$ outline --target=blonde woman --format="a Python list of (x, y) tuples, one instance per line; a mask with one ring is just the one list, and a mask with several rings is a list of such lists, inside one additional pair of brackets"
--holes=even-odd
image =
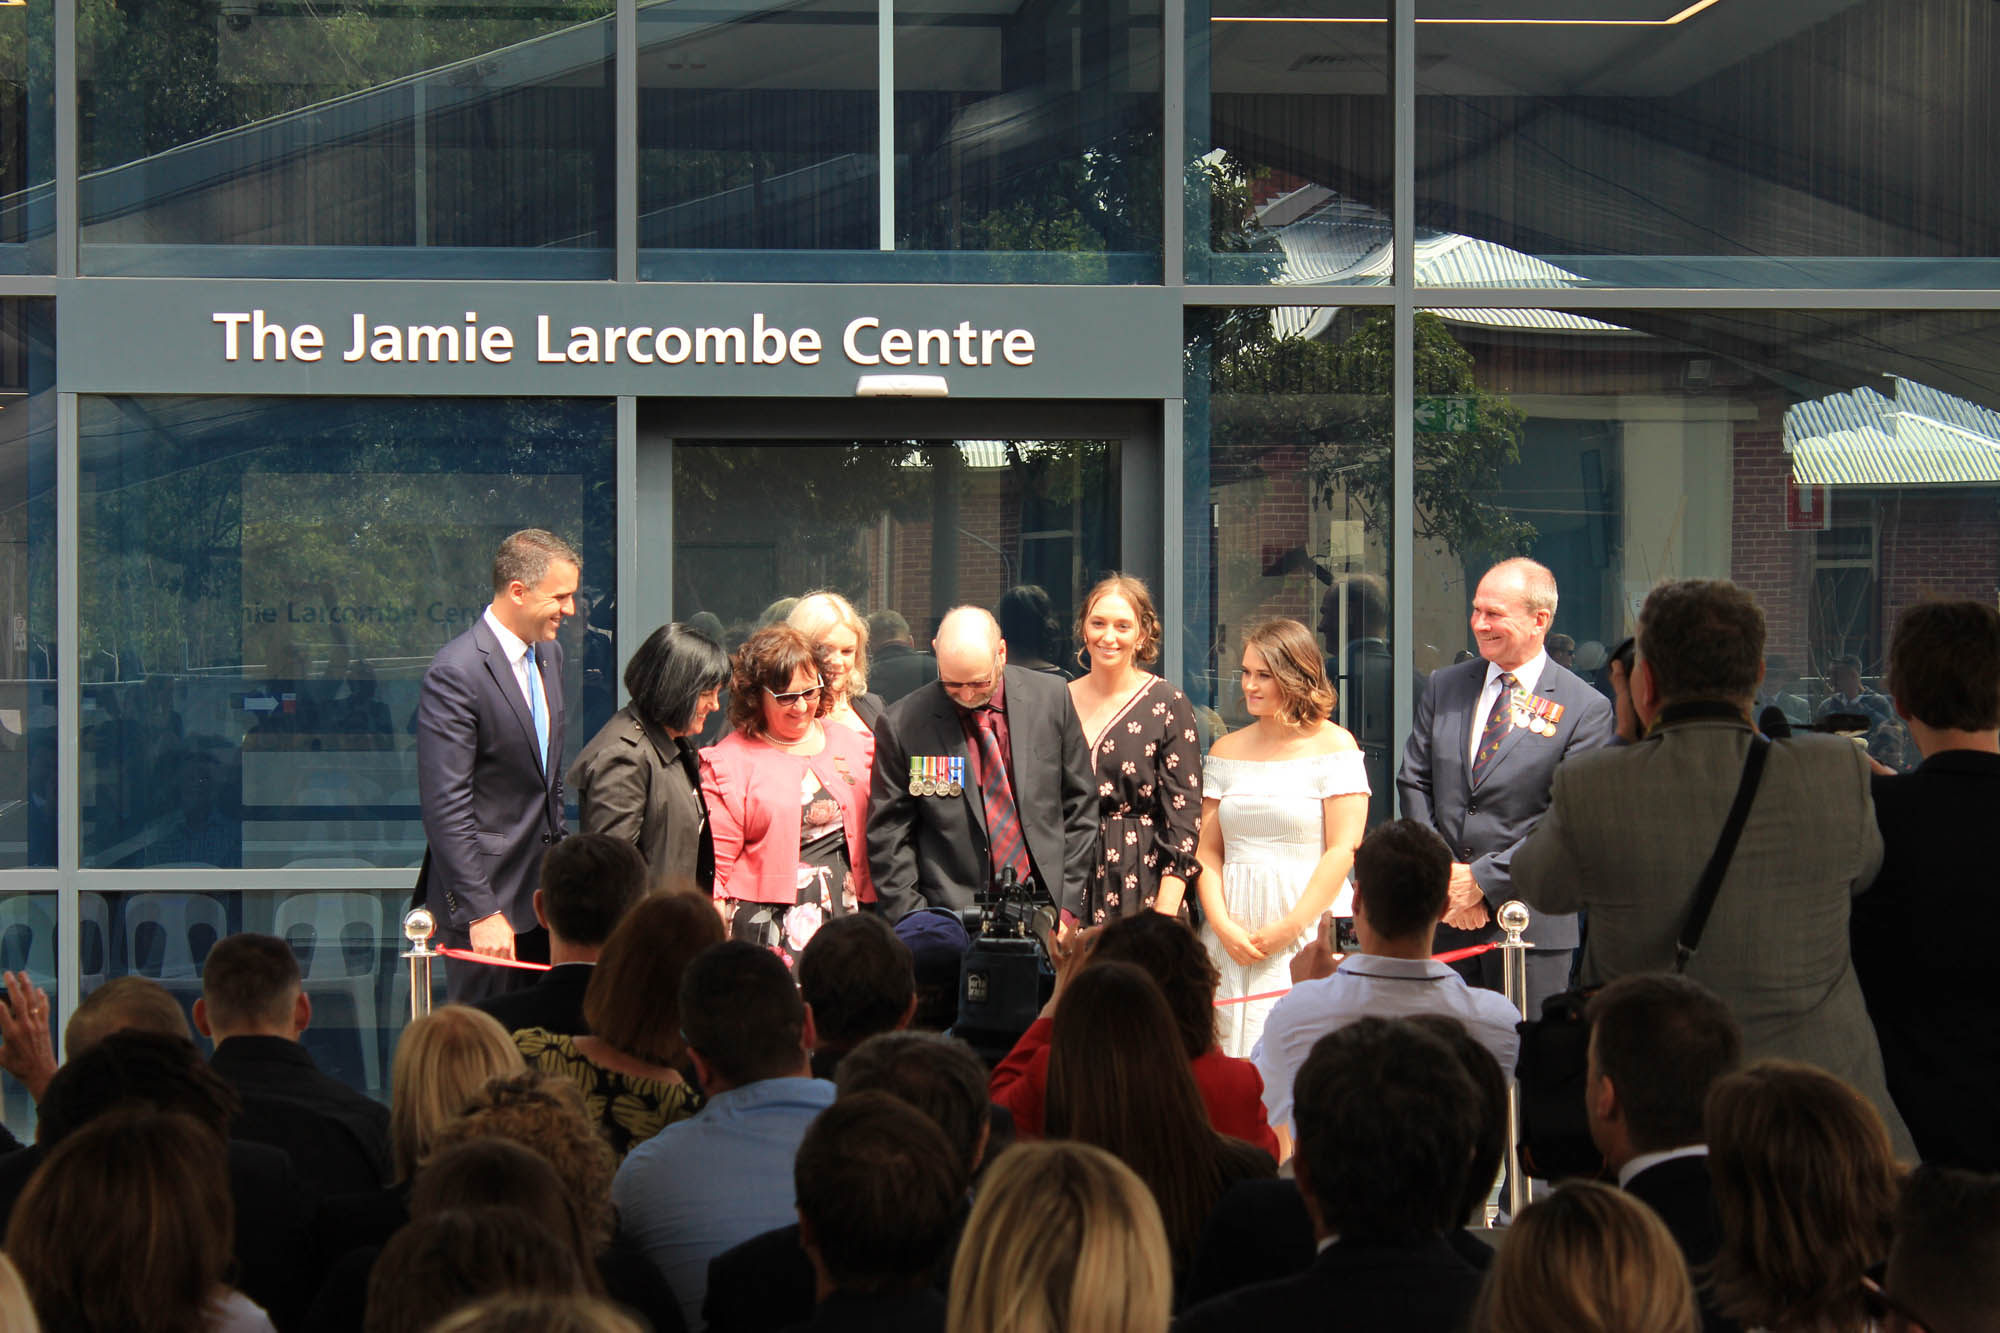
[(1151, 1193), (1137, 1175), (1104, 1150), (1075, 1142), (1048, 1141), (1009, 1148), (987, 1171), (961, 1241), (951, 1275), (947, 1317), (947, 1333), (1164, 1333), (1170, 1320), (1173, 1278), (1165, 1231)]
[(1614, 1188), (1592, 1181), (1567, 1185), (1523, 1211), (1500, 1248), (1473, 1314), (1472, 1333), (1540, 1333), (1557, 1328), (1567, 1333), (1697, 1333), (1701, 1322), (1684, 1256), (1661, 1220), (1646, 1205)]
[(447, 1005), (409, 1023), (399, 1040), (392, 1066), (390, 1133), (396, 1180), (403, 1186), (432, 1149), (438, 1132), (472, 1102), (492, 1077), (524, 1074), (527, 1066), (511, 1035), (490, 1015), (465, 1005)]
[(1253, 627), (1246, 636), (1241, 665), (1244, 706), (1253, 723), (1217, 740), (1204, 764), (1198, 891), (1205, 919), (1201, 934), (1223, 977), (1218, 995), (1218, 1036), (1226, 1055), (1250, 1056), (1278, 994), (1291, 986), (1289, 964), (1328, 909), (1351, 914), (1347, 881), (1366, 822), (1370, 789), (1360, 749), (1349, 731), (1330, 720), (1335, 700), (1317, 644), (1308, 628), (1294, 620), (1273, 620)]
[(865, 622), (845, 598), (833, 591), (819, 591), (801, 598), (788, 614), (787, 623), (805, 635), (824, 660), (832, 705), (825, 718), (847, 727), (863, 738), (872, 759), (873, 728), (885, 704), (881, 698), (867, 692), (868, 630)]

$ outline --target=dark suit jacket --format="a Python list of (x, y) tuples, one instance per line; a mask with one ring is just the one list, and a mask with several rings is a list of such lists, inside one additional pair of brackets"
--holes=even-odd
[(536, 1027), (567, 1036), (588, 1035), (589, 1029), (583, 1015), (583, 999), (593, 973), (594, 963), (566, 963), (555, 966), (533, 985), (524, 989), (482, 999), (475, 1006), (491, 1015), (510, 1032)]
[(862, 1296), (837, 1293), (815, 1306), (810, 1318), (793, 1326), (793, 1333), (908, 1333), (943, 1333), (946, 1326), (946, 1299), (933, 1288), (924, 1286), (910, 1291), (891, 1295)]
[(539, 664), (549, 708), (549, 772), (543, 772), (529, 705), (499, 642), (483, 617), (440, 649), (423, 678), (416, 717), (419, 793), (427, 845), (416, 893), (435, 914), (444, 943), (464, 946), (471, 922), (502, 911), (517, 934), (538, 928), (531, 904), (543, 853), (565, 833), (560, 756), (564, 747), (563, 651), (555, 640), (529, 645)]
[[(1647, 1204), (1664, 1222), (1693, 1270), (1712, 1261), (1720, 1247), (1721, 1233), (1706, 1157), (1675, 1158), (1637, 1173), (1624, 1188), (1627, 1193)], [(1722, 1333), (1737, 1327), (1714, 1308), (1712, 1291), (1697, 1284), (1706, 1333)]]
[(310, 1054), (298, 1042), (274, 1036), (235, 1036), (218, 1043), (210, 1066), (238, 1092), (242, 1105), (231, 1127), (232, 1138), (265, 1144), (286, 1151), (299, 1175), (327, 1195), (387, 1182), (391, 1173), (388, 1108), (318, 1070)]
[(1304, 1274), (1246, 1288), (1196, 1306), (1174, 1322), (1173, 1333), (1238, 1333), (1246, 1329), (1271, 1330), (1338, 1328), (1343, 1333), (1459, 1333), (1476, 1301), (1483, 1274), (1464, 1261), (1442, 1237), (1418, 1248), (1406, 1248), (1336, 1243), (1321, 1252)]
[(581, 830), (604, 833), (631, 841), (642, 853), (655, 880), (668, 876), (691, 878), (706, 894), (713, 888), (714, 852), (703, 801), (695, 747), (646, 721), (629, 705), (616, 713), (584, 748), (570, 768), (567, 779), (578, 800)]
[(1871, 888), (1855, 900), (1850, 921), (1853, 961), (1879, 1042), (1890, 1093), (1925, 1161), (1985, 1172), (2000, 1172), (2000, 995), (1992, 984), (1988, 934), (1978, 926), (1991, 907), (1994, 858), (1985, 823), (2000, 806), (2000, 756), (1972, 751), (1947, 751), (1931, 756), (1911, 774), (1873, 778), (1874, 809), (1884, 844), (1883, 864)]
[[(795, 1224), (763, 1233), (727, 1250), (710, 1261), (707, 1290), (702, 1312), (708, 1333), (775, 1333), (792, 1327), (819, 1326), (818, 1315), (845, 1320), (847, 1307), (859, 1308), (855, 1298), (844, 1298), (842, 1310), (828, 1312), (825, 1303), (815, 1309), (816, 1275), (800, 1242), (800, 1228)], [(930, 1291), (947, 1292), (959, 1236), (971, 1208), (968, 1202), (955, 1217), (953, 1238), (936, 1265)], [(843, 1322), (838, 1327), (869, 1327)]]
[[(867, 828), (870, 866), (876, 891), (891, 921), (928, 905), (960, 910), (974, 905), (974, 894), (991, 880), (983, 805), (970, 780), (962, 797), (914, 797), (908, 792), (911, 756), (969, 756), (956, 704), (934, 683), (885, 708), (875, 727), (874, 777)], [(1011, 666), (1004, 668), (1005, 699), (1016, 801), (1034, 874), (1059, 907), (1077, 913), (1096, 853), (1098, 822), (1096, 782), (1088, 750), (1064, 680)]]
[[(1484, 717), (1474, 717), (1489, 665), (1480, 658), (1434, 671), (1419, 700), (1397, 782), (1404, 816), (1433, 826), (1451, 846), (1455, 859), (1470, 866), (1492, 912), (1515, 896), (1511, 872), (1513, 853), (1547, 808), (1554, 769), (1566, 756), (1606, 745), (1616, 733), (1612, 705), (1586, 682), (1550, 659), (1543, 669), (1534, 693), (1565, 708), (1552, 738), (1516, 727), (1510, 731), (1474, 787), (1466, 757), (1474, 730), (1484, 726)], [(1578, 945), (1576, 916), (1535, 914), (1524, 938), (1542, 948), (1569, 949)], [(1496, 935), (1491, 924), (1477, 933), (1440, 925), (1435, 946), (1444, 951)]]
[(851, 699), (851, 705), (863, 724), (872, 732), (886, 706), (884, 699), (874, 692), (868, 692)]

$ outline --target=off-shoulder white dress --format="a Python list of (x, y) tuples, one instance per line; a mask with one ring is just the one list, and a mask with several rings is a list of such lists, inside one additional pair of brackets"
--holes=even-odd
[[(1209, 756), (1204, 763), (1204, 796), (1216, 799), (1223, 842), (1223, 898), (1231, 918), (1250, 931), (1281, 918), (1296, 905), (1324, 849), (1324, 798), (1371, 792), (1360, 750), (1274, 761), (1250, 761)], [(1289, 961), (1311, 937), (1303, 933), (1294, 944), (1248, 967), (1234, 963), (1211, 928), (1204, 924), (1201, 937), (1221, 973), (1217, 1029), (1221, 1048), (1227, 1056), (1249, 1057), (1277, 995), (1290, 987)], [(1334, 906), (1335, 915), (1351, 915), (1351, 886), (1344, 883)]]

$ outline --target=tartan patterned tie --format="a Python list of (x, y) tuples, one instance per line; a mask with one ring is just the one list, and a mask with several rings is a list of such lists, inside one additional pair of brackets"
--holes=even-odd
[(982, 761), (982, 801), (988, 837), (991, 869), (996, 879), (1004, 870), (1012, 868), (1018, 882), (1025, 882), (1032, 873), (1009, 776), (994, 723), (994, 709), (981, 707), (974, 714)]
[(1486, 719), (1472, 767), (1471, 778), (1474, 785), (1481, 780), (1490, 762), (1497, 753), (1503, 740), (1511, 729), (1512, 696), (1519, 684), (1511, 673), (1503, 672), (1499, 678), (1501, 689)]

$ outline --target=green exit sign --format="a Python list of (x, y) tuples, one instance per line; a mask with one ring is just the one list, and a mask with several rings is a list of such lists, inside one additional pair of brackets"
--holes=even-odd
[(1437, 396), (1420, 396), (1415, 400), (1414, 419), (1416, 431), (1423, 433), (1463, 433), (1473, 429), (1476, 421), (1475, 400), (1472, 395), (1441, 395)]

